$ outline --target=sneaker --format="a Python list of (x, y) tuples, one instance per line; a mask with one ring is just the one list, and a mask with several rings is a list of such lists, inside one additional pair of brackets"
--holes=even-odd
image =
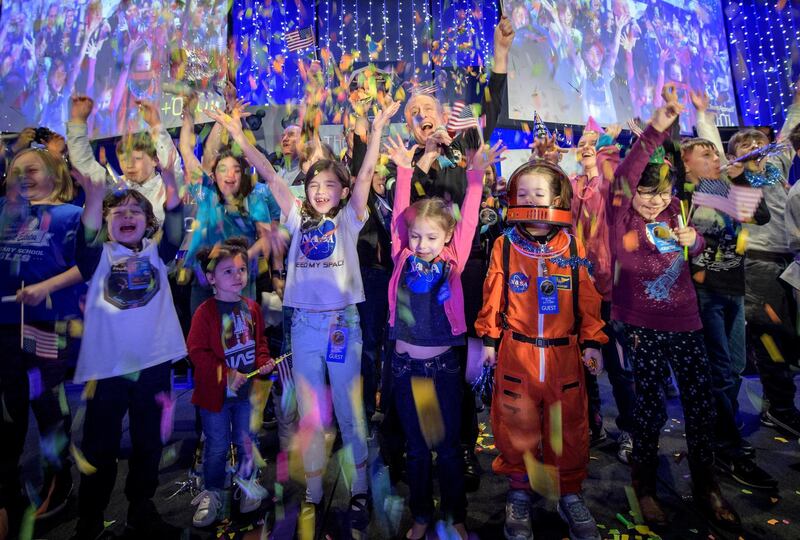
[(204, 490), (191, 501), (191, 505), (198, 505), (192, 520), (194, 527), (207, 527), (213, 524), (219, 519), (222, 508), (222, 503), (217, 492), (208, 490)]
[(370, 505), (370, 500), (368, 494), (364, 493), (353, 495), (350, 500), (349, 515), (351, 529), (362, 532), (366, 532), (371, 518)]
[(237, 477), (235, 481), (236, 485), (233, 495), (234, 501), (238, 500), (239, 504), (240, 514), (246, 514), (255, 511), (260, 507), (262, 501), (268, 494), (266, 489), (262, 486), (256, 477), (251, 480), (247, 480)]
[(714, 465), (720, 471), (728, 475), (741, 484), (758, 489), (772, 490), (777, 489), (778, 484), (776, 480), (756, 464), (754, 460), (746, 456), (738, 458), (729, 458), (720, 453), (716, 453), (714, 457)]
[(618, 438), (618, 449), (617, 456), (620, 461), (625, 464), (630, 464), (633, 447), (633, 439), (631, 433), (625, 431), (621, 431)]
[(796, 410), (792, 409), (784, 411), (778, 411), (770, 409), (762, 414), (762, 422), (763, 424), (776, 429), (793, 438), (800, 438), (800, 413)]
[(504, 530), (505, 538), (509, 540), (533, 540), (530, 511), (530, 496), (525, 490), (510, 490), (508, 493), (505, 507), (506, 513), (506, 518), (504, 526)]
[(568, 526), (571, 540), (601, 540), (596, 523), (580, 494), (569, 494), (561, 497), (558, 504), (558, 512), (561, 517)]

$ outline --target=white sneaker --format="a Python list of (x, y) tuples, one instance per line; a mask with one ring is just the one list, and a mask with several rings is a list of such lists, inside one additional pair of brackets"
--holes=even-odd
[(240, 513), (245, 514), (255, 511), (260, 507), (262, 501), (268, 494), (266, 489), (260, 485), (258, 479), (247, 480), (237, 477), (236, 480), (237, 488), (234, 492), (234, 500), (238, 499), (240, 506)]
[(219, 515), (222, 508), (222, 503), (218, 493), (214, 491), (204, 490), (191, 501), (191, 505), (197, 505), (197, 509), (193, 517), (193, 525), (196, 527), (207, 527), (213, 524), (219, 519)]

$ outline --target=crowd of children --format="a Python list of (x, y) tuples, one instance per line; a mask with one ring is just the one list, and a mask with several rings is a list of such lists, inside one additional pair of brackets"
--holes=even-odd
[[(617, 408), (619, 459), (631, 467), (632, 484), (644, 520), (655, 527), (669, 524), (656, 492), (659, 435), (666, 421), (665, 384), (674, 372), (681, 398), (695, 505), (714, 523), (736, 530), (741, 518), (719, 491), (717, 471), (753, 488), (775, 490), (779, 483), (760, 467), (740, 428), (738, 398), (749, 343), (764, 389), (763, 423), (800, 438), (800, 420), (789, 363), (797, 363), (797, 257), (800, 252), (800, 191), (787, 183), (788, 170), (800, 144), (800, 90), (796, 95), (775, 149), (760, 130), (742, 129), (724, 149), (703, 93), (691, 92), (699, 137), (678, 142), (672, 135), (685, 107), (669, 83), (646, 126), (634, 126), (635, 143), (623, 151), (617, 127), (602, 128), (590, 118), (576, 149), (582, 173), (570, 178), (560, 167), (554, 140), (538, 140), (530, 161), (515, 170), (506, 184), (496, 177), (505, 146), (487, 144), (502, 106), (513, 26), (504, 16), (497, 26), (483, 131), (448, 132), (445, 107), (429, 93), (412, 94), (404, 104), (379, 95), (371, 122), (356, 102), (345, 157), (338, 160), (313, 131), (321, 87), (311, 69), (305, 110), (284, 132), (278, 157), (265, 155), (242, 123), (246, 105), (232, 97), (225, 108), (205, 111), (215, 124), (200, 160), (195, 153), (196, 96), (187, 94), (178, 150), (161, 123), (157, 107), (145, 100), (136, 103), (150, 131), (123, 137), (115, 147), (123, 175), (97, 161), (87, 137), (94, 101), (73, 95), (64, 143), (10, 150), (0, 210), (0, 343), (5, 354), (0, 366), (0, 540), (13, 537), (29, 505), (40, 518), (59, 512), (73, 491), (71, 465), (79, 467), (77, 540), (104, 537), (104, 514), (116, 481), (124, 415), (129, 415), (131, 451), (124, 491), (129, 503), (126, 527), (138, 538), (163, 538), (167, 529), (154, 504), (162, 448), (171, 436), (171, 365), (187, 357), (193, 370), (193, 397), (203, 446), (202, 479), (192, 525), (205, 528), (223, 520), (231, 496), (243, 514), (257, 511), (268, 492), (260, 485), (258, 433), (266, 406), (278, 420), (282, 449), (301, 458), (305, 492), (298, 516), (301, 536), (320, 524), (324, 503), (323, 479), (330, 456), (325, 434), (340, 431), (351, 499), (347, 510), (352, 531), (367, 531), (372, 507), (367, 440), (376, 428), (393, 481), (405, 477), (412, 522), (404, 537), (424, 539), (439, 518), (456, 538), (468, 538), (466, 492), (476, 490), (482, 476), (474, 454), (477, 425), (473, 387), (476, 374), (494, 381), (490, 418), (498, 452), (492, 471), (508, 478), (504, 533), (511, 540), (532, 539), (531, 509), (533, 489), (552, 498), (573, 539), (601, 538), (583, 493), (591, 441), (605, 437), (596, 376), (607, 370)], [(42, 488), (22, 487), (18, 467), (28, 428), (30, 405), (38, 425), (44, 476)], [(79, 444), (74, 443), (64, 385), (69, 379), (83, 386)], [(269, 346), (266, 332), (269, 294), (278, 300), (279, 346)], [(401, 106), (412, 144), (384, 133)], [(701, 196), (735, 191), (747, 200), (728, 208)], [(191, 289), (187, 313), (172, 295), (177, 281)], [(435, 469), (442, 501), (436, 513), (432, 490)], [(226, 470), (232, 458), (237, 466), (229, 483)]]

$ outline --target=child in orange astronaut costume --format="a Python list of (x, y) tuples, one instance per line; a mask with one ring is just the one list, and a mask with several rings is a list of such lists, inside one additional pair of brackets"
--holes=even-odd
[[(568, 177), (558, 166), (542, 161), (531, 161), (516, 170), (508, 183), (509, 207), (507, 221), (509, 226), (495, 243), (489, 270), (484, 286), (484, 303), (475, 325), (478, 335), (484, 339), (484, 363), (496, 364), (496, 383), (491, 416), (496, 445), (501, 454), (493, 462), (494, 472), (509, 476), (510, 486), (506, 507), (505, 538), (532, 539), (529, 508), (530, 488), (524, 458), (526, 452), (558, 471), (559, 513), (569, 526), (571, 538), (600, 538), (595, 522), (583, 501), (581, 489), (589, 459), (589, 430), (582, 360), (593, 374), (602, 370), (601, 345), (609, 339), (601, 332), (604, 324), (600, 316), (601, 297), (594, 285), (583, 244), (569, 232), (572, 224), (570, 211), (571, 189)], [(562, 445), (551, 437), (551, 430), (558, 431), (551, 421), (560, 404)]]

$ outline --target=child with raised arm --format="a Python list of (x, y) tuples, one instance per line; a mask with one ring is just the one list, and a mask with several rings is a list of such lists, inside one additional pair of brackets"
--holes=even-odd
[[(123, 136), (116, 146), (116, 153), (123, 173), (121, 179), (127, 187), (143, 194), (151, 204), (157, 220), (162, 224), (165, 218), (164, 207), (166, 196), (166, 186), (158, 167), (159, 163), (163, 167), (170, 162), (171, 172), (177, 185), (181, 186), (183, 182), (183, 170), (179, 160), (171, 160), (170, 155), (177, 151), (168, 132), (161, 121), (157, 106), (152, 102), (142, 100), (138, 102), (139, 110), (151, 131)], [(67, 145), (71, 163), (80, 173), (91, 178), (95, 182), (106, 183), (112, 186), (117, 182), (95, 158), (89, 143), (87, 121), (94, 108), (94, 102), (89, 96), (75, 95), (71, 97), (70, 118), (67, 128)]]
[(734, 528), (739, 526), (739, 517), (722, 495), (714, 475), (711, 442), (713, 430), (714, 408), (710, 373), (696, 296), (687, 259), (700, 254), (704, 246), (703, 237), (685, 223), (679, 199), (673, 196), (673, 169), (663, 160), (663, 151), (655, 152), (684, 107), (677, 101), (674, 85), (665, 86), (666, 105), (657, 109), (647, 127), (615, 172), (617, 186), (606, 207), (613, 267), (617, 277), (612, 292), (612, 319), (622, 324), (626, 356), (633, 366), (636, 391), (632, 481), (644, 519), (651, 524), (664, 525), (668, 521), (656, 498), (659, 435), (667, 419), (662, 386), (671, 366), (676, 375), (685, 419), (689, 466), (693, 481), (694, 501), (716, 524)]
[(87, 400), (81, 448), (85, 462), (81, 476), (76, 539), (96, 538), (104, 529), (104, 511), (110, 499), (116, 477), (124, 416), (129, 413), (132, 450), (125, 489), (129, 503), (127, 524), (137, 537), (165, 537), (169, 527), (161, 521), (152, 500), (158, 485), (159, 462), (166, 433), (162, 431), (162, 404), (171, 397), (171, 363), (185, 357), (187, 353), (167, 277), (167, 264), (173, 260), (181, 242), (183, 229), (182, 208), (173, 176), (167, 172), (171, 164), (161, 172), (166, 184), (165, 224), (161, 238), (157, 243), (152, 237), (160, 228), (149, 200), (138, 191), (125, 190), (106, 193), (106, 184), (83, 177), (82, 182), (87, 198), (77, 242), (78, 267), (84, 279), (90, 280), (85, 306), (83, 339), (74, 378), (75, 383), (87, 382)]
[[(387, 148), (398, 169), (392, 225), (392, 254), (394, 268), (389, 285), (389, 316), (390, 338), (396, 341), (391, 358), (392, 374), (392, 395), (407, 441), (407, 463), (411, 511), (415, 522), (405, 536), (410, 539), (423, 539), (433, 519), (432, 478), (432, 450), (436, 451), (443, 513), (461, 538), (468, 538), (465, 527), (466, 511), (462, 454), (459, 449), (462, 389), (461, 370), (454, 348), (466, 344), (466, 327), (461, 276), (469, 256), (478, 221), (484, 170), (498, 161), (502, 143), (476, 151), (468, 160), (466, 192), (458, 221), (456, 211), (440, 198), (422, 199), (411, 205), (412, 158), (415, 147), (406, 151), (402, 139), (388, 142)], [(420, 378), (432, 380), (433, 395), (432, 414), (440, 414), (442, 434), (433, 435), (425, 426), (435, 419), (419, 417), (419, 404), (414, 388)]]
[(291, 236), (284, 305), (294, 308), (291, 335), (294, 377), (297, 382), (299, 414), (307, 424), (308, 441), (302, 451), (306, 480), (306, 493), (300, 518), (315, 524), (321, 516), (323, 491), (322, 480), (326, 464), (323, 433), (331, 420), (320, 416), (330, 392), (337, 421), (354, 470), (351, 488), (350, 518), (353, 529), (364, 530), (369, 522), (369, 512), (365, 426), (360, 386), (361, 339), (357, 303), (365, 301), (356, 248), (359, 231), (367, 219), (367, 202), (374, 169), (377, 162), (382, 131), (399, 108), (399, 103), (392, 103), (376, 115), (363, 164), (352, 187), (348, 171), (338, 162), (322, 160), (311, 166), (305, 179), (305, 202), (299, 201), (261, 153), (245, 137), (238, 117), (210, 111), (209, 115), (222, 124), (241, 147), (245, 156), (266, 181), (286, 217), (286, 226)]

